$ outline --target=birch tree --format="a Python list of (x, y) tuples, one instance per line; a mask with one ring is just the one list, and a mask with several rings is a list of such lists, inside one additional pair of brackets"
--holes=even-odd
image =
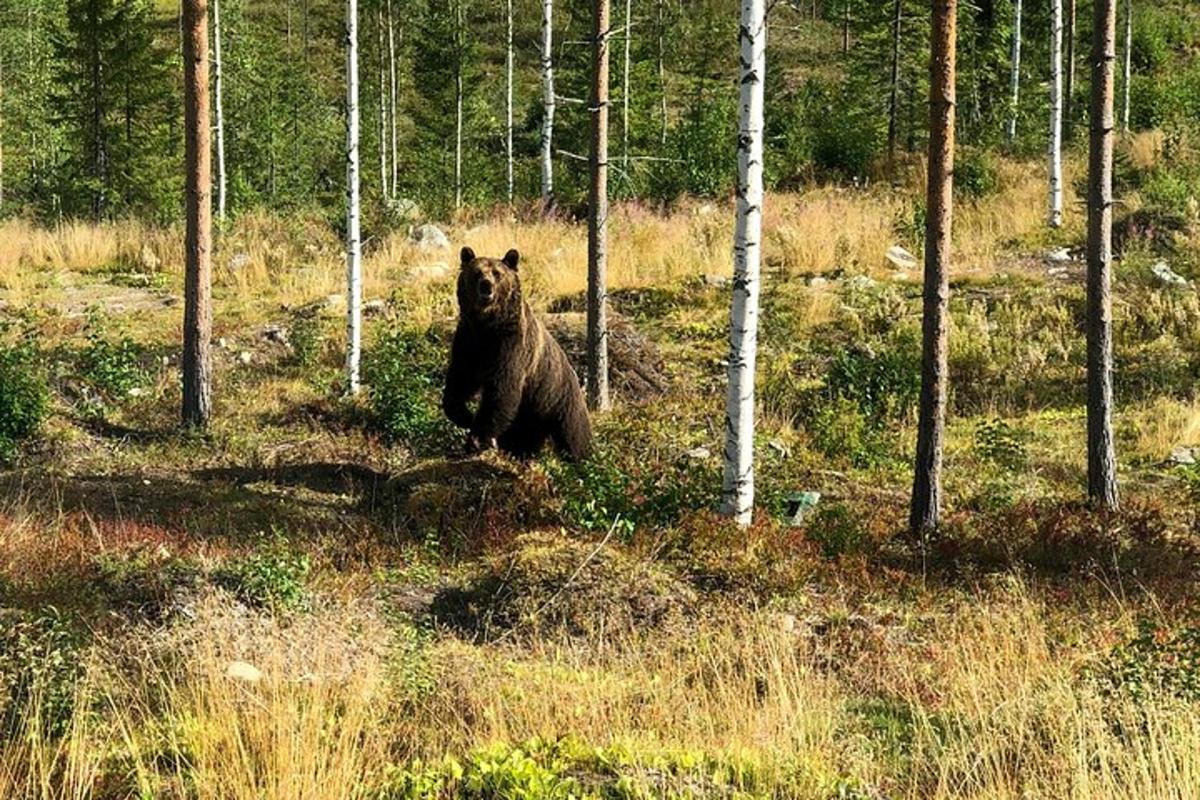
[(1077, 0), (1067, 0), (1065, 42), (1066, 53), (1064, 109), (1064, 116), (1065, 138), (1070, 139), (1074, 128), (1073, 119), (1073, 109), (1075, 86), (1076, 64), (1077, 10)]
[(394, 199), (399, 180), (398, 129), (397, 119), (398, 113), (398, 104), (397, 55), (395, 33), (395, 23), (393, 15), (392, 0), (387, 0), (386, 8), (388, 48), (389, 54), (389, 122), (391, 177), (391, 195)]
[(1133, 26), (1133, 13), (1132, 0), (1125, 0), (1125, 23), (1123, 81), (1123, 98), (1122, 129), (1125, 134), (1130, 133), (1131, 101), (1132, 62)]
[(541, 139), (541, 192), (543, 209), (550, 210), (553, 205), (554, 180), (553, 175), (553, 135), (556, 105), (553, 64), (553, 0), (543, 0), (541, 72), (542, 72), (544, 112)]
[(181, 14), (183, 37), (185, 166), (185, 293), (182, 368), (182, 419), (185, 426), (191, 428), (207, 428), (211, 413), (212, 379), (210, 346), (212, 317), (211, 297), (211, 239), (212, 205), (208, 62), (207, 0), (183, 0)]
[(887, 154), (889, 172), (894, 171), (898, 130), (901, 55), (901, 40), (903, 16), (903, 0), (895, 0), (892, 36), (892, 55), (890, 85)]
[(1088, 487), (1090, 500), (1102, 509), (1112, 510), (1118, 506), (1115, 447), (1112, 423), (1113, 406), (1112, 303), (1111, 295), (1115, 68), (1116, 50), (1117, 0), (1095, 0), (1093, 25), (1091, 123), (1089, 166), (1087, 298), (1087, 349)]
[(632, 0), (625, 0), (625, 13), (623, 69), (622, 108), (622, 168), (627, 174), (629, 159), (629, 130), (631, 49), (633, 25), (632, 14)]
[(928, 167), (923, 310), (922, 375), (916, 458), (909, 528), (915, 536), (935, 530), (939, 525), (942, 491), (941, 480), (948, 384), (948, 341), (949, 293), (948, 274), (951, 257), (953, 221), (953, 176), (955, 155), (957, 0), (934, 0), (930, 68), (930, 133)]
[(1054, 228), (1061, 227), (1063, 219), (1063, 97), (1062, 93), (1063, 79), (1062, 47), (1063, 31), (1063, 15), (1062, 0), (1051, 0), (1051, 69), (1050, 92), (1049, 179), (1049, 225)]
[(591, 125), (589, 217), (589, 258), (587, 304), (587, 327), (588, 401), (592, 409), (604, 411), (610, 407), (608, 376), (607, 277), (607, 226), (609, 209), (608, 186), (610, 0), (593, 0), (593, 48), (591, 97), (590, 101)]
[(764, 86), (766, 77), (766, 35), (765, 0), (742, 0), (739, 32), (740, 50), (740, 68), (739, 131), (737, 149), (736, 219), (733, 252), (734, 277), (732, 298), (722, 497), (722, 513), (732, 517), (742, 526), (749, 525), (752, 519), (754, 496), (755, 371), (756, 367), (763, 197)]
[(382, 197), (386, 200), (391, 197), (390, 182), (388, 131), (388, 90), (387, 75), (388, 65), (385, 44), (384, 17), (382, 8), (377, 8), (376, 14), (378, 65), (378, 84), (379, 106), (378, 130), (380, 183)]
[(1016, 137), (1020, 100), (1020, 78), (1022, 43), (1022, 21), (1023, 15), (1022, 0), (1015, 0), (1014, 7), (1014, 18), (1012, 38), (1011, 61), (1011, 106), (1007, 134), (1008, 142), (1010, 146), (1014, 143)]
[(660, 140), (661, 145), (665, 146), (668, 138), (668, 105), (667, 80), (665, 62), (665, 28), (666, 24), (665, 11), (665, 0), (658, 0), (657, 63), (657, 67), (659, 80), (661, 129)]
[(514, 76), (514, 60), (513, 37), (514, 28), (513, 5), (513, 0), (507, 0), (506, 63), (506, 187), (508, 204), (512, 206), (514, 199), (514, 127), (513, 123), (514, 113), (514, 90), (513, 86)]
[(222, 31), (220, 17), (220, 0), (213, 0), (214, 90), (214, 99), (216, 119), (217, 200), (217, 219), (222, 224), (226, 221), (227, 199), (227, 178), (225, 152), (223, 93)]
[(346, 239), (347, 283), (347, 339), (346, 372), (347, 390), (351, 395), (359, 393), (360, 384), (362, 284), (361, 279), (360, 159), (359, 76), (358, 53), (358, 17), (357, 0), (346, 0), (346, 90), (347, 216)]
[(463, 194), (463, 136), (464, 114), (463, 56), (465, 32), (462, 0), (455, 0), (455, 30), (454, 41), (455, 45), (454, 68), (456, 114), (455, 119), (455, 149), (454, 172), (455, 210), (461, 210)]

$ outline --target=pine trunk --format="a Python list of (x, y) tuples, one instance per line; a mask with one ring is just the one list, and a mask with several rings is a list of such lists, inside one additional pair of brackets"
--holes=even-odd
[(1050, 179), (1049, 196), (1049, 225), (1054, 228), (1061, 227), (1063, 220), (1063, 101), (1062, 86), (1063, 82), (1062, 67), (1063, 14), (1062, 0), (1051, 0), (1051, 54), (1050, 107), (1051, 113), (1049, 143), (1049, 173)]
[(506, 177), (507, 199), (509, 205), (513, 206), (515, 193), (514, 180), (514, 126), (513, 122), (514, 114), (514, 60), (513, 37), (514, 29), (513, 0), (507, 0), (506, 74)]
[(553, 135), (556, 106), (553, 65), (553, 0), (543, 0), (543, 31), (541, 65), (543, 88), (544, 115), (541, 139), (541, 192), (543, 209), (548, 212), (553, 208)]
[(589, 215), (589, 258), (587, 304), (587, 323), (588, 401), (593, 410), (606, 411), (610, 405), (608, 380), (607, 277), (607, 226), (609, 209), (608, 190), (609, 80), (610, 0), (593, 0), (593, 56), (591, 102), (591, 133)]
[(1132, 0), (1126, 0), (1124, 55), (1124, 67), (1122, 129), (1125, 134), (1130, 133), (1131, 101), (1133, 25), (1133, 15)]
[(1066, 25), (1065, 40), (1066, 46), (1065, 64), (1066, 62), (1065, 79), (1064, 114), (1065, 138), (1069, 140), (1074, 129), (1073, 116), (1073, 106), (1075, 87), (1076, 64), (1077, 8), (1077, 0), (1067, 0)]
[(955, 153), (957, 0), (934, 0), (931, 41), (930, 92), (930, 128), (923, 306), (923, 352), (918, 437), (910, 521), (910, 529), (916, 536), (938, 529), (942, 492), (942, 463), (948, 384), (948, 310), (949, 296), (948, 273), (950, 265), (953, 223), (953, 176)]
[(1115, 509), (1118, 504), (1115, 448), (1112, 423), (1113, 407), (1112, 300), (1111, 296), (1114, 124), (1117, 0), (1095, 0), (1093, 31), (1091, 133), (1089, 170), (1087, 310), (1088, 378), (1088, 482), (1090, 500), (1103, 509)]
[(220, 0), (213, 0), (214, 86), (214, 97), (216, 121), (217, 198), (217, 217), (220, 224), (225, 222), (227, 209), (227, 178), (225, 152), (223, 100), (223, 83), (222, 34), (220, 18)]
[(209, 66), (206, 0), (184, 0), (182, 6), (185, 131), (185, 293), (182, 369), (182, 421), (187, 428), (206, 428), (211, 415), (212, 373), (210, 347), (212, 318), (211, 263), (212, 190), (208, 74)]
[(1008, 124), (1007, 137), (1010, 146), (1015, 142), (1018, 121), (1020, 100), (1020, 79), (1022, 40), (1022, 19), (1023, 15), (1022, 0), (1016, 0), (1011, 54), (1011, 106)]
[(764, 197), (763, 184), (764, 87), (766, 76), (766, 21), (764, 0), (742, 0), (740, 28), (740, 89), (733, 289), (732, 297), (722, 501), (722, 512), (746, 527), (752, 520), (754, 499), (755, 371), (756, 367), (762, 221)]
[(888, 133), (888, 173), (894, 173), (896, 158), (896, 150), (898, 131), (898, 121), (899, 107), (901, 38), (903, 14), (903, 0), (895, 0), (893, 30), (893, 43), (890, 84)]
[(362, 285), (361, 278), (360, 152), (359, 83), (358, 48), (358, 17), (357, 0), (346, 0), (346, 68), (347, 116), (346, 120), (347, 202), (346, 249), (347, 269), (347, 339), (346, 372), (347, 391), (352, 395), (358, 393), (360, 386)]

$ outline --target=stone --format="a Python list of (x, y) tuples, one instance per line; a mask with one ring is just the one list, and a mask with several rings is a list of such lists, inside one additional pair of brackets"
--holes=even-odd
[(918, 266), (918, 262), (916, 257), (904, 248), (898, 245), (894, 245), (888, 249), (885, 258), (892, 264), (900, 270), (915, 270)]
[(243, 683), (256, 684), (262, 680), (263, 675), (259, 669), (245, 661), (234, 661), (229, 663), (226, 669), (226, 677)]
[(411, 241), (421, 250), (432, 250), (437, 249), (446, 250), (450, 249), (450, 241), (444, 232), (433, 224), (427, 223), (414, 229), (411, 236)]
[(1044, 258), (1045, 261), (1052, 264), (1061, 264), (1073, 261), (1072, 256), (1068, 248), (1063, 247), (1049, 250), (1045, 253)]
[(1189, 286), (1191, 282), (1189, 280), (1175, 272), (1165, 261), (1160, 261), (1151, 266), (1151, 272), (1157, 283), (1163, 286), (1180, 288)]
[(252, 363), (253, 359), (252, 353), (248, 351), (241, 351), (238, 356), (238, 361), (243, 365), (249, 365)]
[(730, 285), (731, 279), (727, 276), (716, 274), (705, 274), (703, 277), (704, 285), (715, 288), (724, 288)]
[(1168, 460), (1169, 464), (1177, 466), (1190, 466), (1197, 464), (1197, 455), (1200, 450), (1200, 448), (1190, 447), (1181, 447), (1173, 451)]
[(710, 459), (712, 454), (708, 447), (701, 446), (691, 449), (685, 453), (686, 457), (691, 460), (702, 461)]

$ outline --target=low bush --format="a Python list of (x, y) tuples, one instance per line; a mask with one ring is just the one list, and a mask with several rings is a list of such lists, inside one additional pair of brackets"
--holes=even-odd
[(215, 572), (214, 579), (217, 584), (233, 592), (239, 599), (253, 606), (281, 613), (300, 611), (307, 607), (309, 599), (306, 583), (311, 567), (308, 555), (292, 547), (283, 536), (278, 534), (263, 539), (257, 549), (247, 557), (233, 561)]
[(11, 335), (11, 331), (0, 325), (0, 464), (9, 461), (15, 456), (19, 444), (35, 435), (48, 414), (50, 395), (45, 373), (39, 362), (38, 352), (31, 335)]
[(364, 356), (364, 374), (371, 410), (376, 424), (385, 435), (417, 452), (447, 448), (453, 438), (454, 429), (441, 410), (441, 393), (448, 349), (432, 332), (396, 327), (382, 332)]

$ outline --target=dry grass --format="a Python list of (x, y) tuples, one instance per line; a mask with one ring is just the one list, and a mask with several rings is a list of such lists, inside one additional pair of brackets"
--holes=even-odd
[(1168, 397), (1160, 397), (1144, 408), (1139, 408), (1127, 414), (1125, 422), (1128, 426), (1128, 452), (1131, 457), (1158, 462), (1165, 460), (1178, 448), (1200, 446), (1200, 399), (1187, 402)]

